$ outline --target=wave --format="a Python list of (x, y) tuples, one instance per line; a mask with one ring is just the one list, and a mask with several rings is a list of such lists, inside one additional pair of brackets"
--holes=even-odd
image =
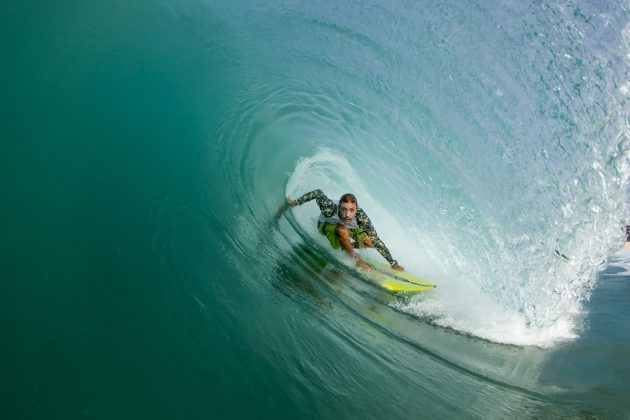
[[(431, 318), (435, 324), (496, 342), (545, 347), (577, 336), (596, 275), (605, 260), (623, 241), (622, 225), (628, 222), (627, 186), (629, 144), (627, 58), (630, 34), (623, 9), (594, 12), (595, 5), (567, 8), (552, 4), (537, 6), (514, 3), (496, 11), (472, 8), (462, 27), (452, 26), (461, 9), (444, 7), (443, 14), (409, 13), (410, 22), (399, 24), (394, 34), (386, 20), (371, 28), (312, 10), (292, 11), (302, 30), (312, 35), (302, 41), (282, 37), (274, 38), (284, 49), (286, 68), (270, 64), (277, 74), (263, 73), (259, 83), (251, 83), (225, 116), (217, 144), (227, 188), (245, 210), (245, 224), (252, 228), (275, 211), (285, 195), (293, 197), (319, 187), (331, 197), (354, 191), (394, 256), (411, 271), (440, 285), (437, 291), (398, 306), (398, 310)], [(315, 241), (316, 204), (293, 209), (298, 234)], [(371, 66), (355, 67), (353, 62), (371, 62)], [(430, 43), (419, 43), (425, 34)]]

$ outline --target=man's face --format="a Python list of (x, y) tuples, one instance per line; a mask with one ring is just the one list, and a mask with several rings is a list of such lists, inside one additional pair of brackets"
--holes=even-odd
[(357, 208), (356, 203), (346, 202), (344, 202), (340, 204), (339, 213), (340, 218), (345, 222), (350, 222), (355, 215), (357, 210)]

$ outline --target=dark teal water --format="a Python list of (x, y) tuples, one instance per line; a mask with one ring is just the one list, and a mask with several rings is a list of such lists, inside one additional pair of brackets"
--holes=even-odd
[[(627, 2), (354, 2), (160, 1), (140, 3), (63, 1), (48, 5), (27, 1), (1, 7), (2, 80), (0, 162), (0, 326), (0, 405), (3, 418), (629, 418), (630, 261), (620, 226), (628, 224), (629, 18)], [(395, 257), (409, 270), (438, 284), (437, 291), (399, 301), (367, 284), (341, 255), (330, 252), (314, 227), (317, 210), (313, 202), (274, 217), (285, 196), (294, 197), (317, 187), (333, 197), (353, 190)]]

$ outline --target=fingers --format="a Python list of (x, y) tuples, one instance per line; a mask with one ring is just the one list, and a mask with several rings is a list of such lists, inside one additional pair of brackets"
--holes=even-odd
[(288, 197), (286, 198), (287, 204), (288, 204), (293, 207), (298, 205), (297, 201), (289, 198)]
[(392, 269), (394, 269), (394, 270), (403, 272), (405, 271), (404, 267), (401, 266), (397, 264), (396, 263), (393, 267), (392, 265)]

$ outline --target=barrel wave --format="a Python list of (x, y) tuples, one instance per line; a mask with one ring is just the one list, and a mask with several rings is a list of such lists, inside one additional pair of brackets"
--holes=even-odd
[[(452, 367), (463, 378), (515, 388), (498, 411), (493, 411), (494, 398), (507, 398), (502, 391), (471, 410), (501, 415), (528, 400), (534, 413), (550, 390), (540, 386), (539, 375), (550, 354), (543, 350), (580, 339), (598, 273), (623, 240), (622, 225), (627, 223), (628, 131), (628, 13), (621, 4), (602, 10), (599, 4), (540, 3), (525, 5), (515, 2), (496, 7), (482, 4), (408, 3), (334, 6), (295, 4), (256, 10), (254, 16), (240, 15), (231, 41), (241, 53), (239, 81), (243, 86), (223, 117), (217, 140), (222, 182), (242, 211), (233, 227), (238, 260), (244, 258), (264, 276), (241, 273), (249, 287), (267, 288), (268, 283), (307, 307), (331, 304), (334, 315), (321, 315), (331, 330), (387, 359), (386, 351), (364, 343), (346, 328), (377, 328), (396, 341), (412, 347), (426, 363)], [(367, 293), (353, 264), (340, 252), (332, 252), (316, 229), (317, 207), (314, 202), (283, 211), (284, 197), (294, 198), (318, 188), (333, 198), (352, 191), (397, 260), (409, 270), (439, 285), (437, 291), (394, 302)], [(412, 369), (407, 358), (400, 368)]]
[[(525, 7), (513, 4), (494, 10), (479, 4), (465, 8), (435, 4), (429, 9), (412, 4), (403, 18), (398, 8), (378, 6), (357, 20), (352, 5), (340, 9), (291, 7), (281, 12), (271, 10), (244, 22), (256, 36), (246, 39), (250, 53), (241, 64), (251, 73), (248, 85), (225, 117), (219, 135), (225, 182), (246, 209), (247, 229), (254, 232), (287, 196), (294, 197), (320, 187), (332, 198), (352, 190), (395, 255), (410, 270), (436, 280), (440, 291), (399, 306), (403, 312), (431, 317), (436, 324), (497, 342), (544, 347), (576, 336), (585, 303), (605, 257), (619, 246), (622, 226), (627, 217), (626, 194), (628, 139), (627, 30), (624, 9), (597, 11), (594, 5), (539, 4)], [(316, 205), (291, 210), (300, 231), (315, 241)], [(297, 232), (284, 231), (278, 242), (303, 241)], [(254, 70), (248, 60), (266, 63)]]

